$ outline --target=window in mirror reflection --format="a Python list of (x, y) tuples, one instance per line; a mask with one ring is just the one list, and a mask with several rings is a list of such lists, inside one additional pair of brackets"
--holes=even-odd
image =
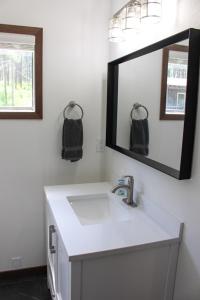
[(184, 120), (186, 95), (187, 81), (188, 57), (188, 46), (175, 44), (170, 46), (163, 49), (163, 60), (162, 73), (161, 94), (160, 120)]

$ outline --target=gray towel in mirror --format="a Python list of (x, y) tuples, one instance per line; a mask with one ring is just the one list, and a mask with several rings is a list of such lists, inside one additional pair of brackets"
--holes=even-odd
[(62, 159), (69, 160), (72, 162), (75, 162), (81, 159), (83, 154), (82, 146), (83, 144), (83, 128), (82, 121), (81, 119), (77, 119), (77, 120), (65, 118), (63, 126), (62, 145)]
[(138, 120), (133, 119), (132, 121), (130, 135), (130, 151), (134, 152), (135, 153), (147, 156), (149, 152), (149, 134), (148, 119)]

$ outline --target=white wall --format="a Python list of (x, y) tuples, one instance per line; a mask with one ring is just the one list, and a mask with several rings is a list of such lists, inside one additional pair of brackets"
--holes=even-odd
[[(96, 153), (96, 138), (101, 137), (103, 125), (101, 119), (102, 104), (105, 100), (104, 84), (107, 66), (107, 25), (109, 6), (108, 0), (75, 0), (61, 0), (57, 1), (39, 0), (1, 0), (0, 18), (2, 24), (9, 24), (44, 27), (44, 69), (43, 76), (44, 98), (44, 120), (0, 120), (0, 239), (0, 271), (11, 269), (10, 257), (22, 256), (22, 267), (30, 267), (45, 264), (44, 208), (43, 185), (99, 181), (102, 175), (102, 153)], [(77, 100), (84, 110), (84, 155), (82, 160), (76, 163), (67, 162), (61, 159), (61, 141), (62, 111), (70, 99)]]
[[(200, 298), (200, 210), (200, 140), (199, 136), (200, 132), (200, 106), (199, 104), (195, 144), (192, 180), (179, 181), (130, 158), (109, 149), (106, 150), (106, 164), (107, 168), (106, 173), (107, 179), (113, 179), (123, 174), (130, 174), (134, 175), (136, 183), (136, 188), (142, 192), (144, 196), (150, 201), (154, 201), (180, 219), (184, 221), (185, 225), (183, 242), (182, 242), (179, 260), (174, 300), (199, 300)], [(163, 16), (164, 20), (162, 24), (158, 26), (153, 30), (144, 33), (128, 43), (124, 43), (116, 45), (110, 45), (110, 60), (111, 60), (143, 46), (190, 27), (200, 28), (200, 0), (179, 0), (176, 4), (176, 0), (163, 0), (163, 5), (165, 13)], [(112, 0), (113, 4), (113, 13), (126, 2), (121, 0)], [(177, 17), (175, 18), (175, 11)], [(175, 6), (177, 5), (177, 11)]]

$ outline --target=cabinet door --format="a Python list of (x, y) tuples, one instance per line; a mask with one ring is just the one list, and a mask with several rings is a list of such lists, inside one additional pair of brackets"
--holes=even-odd
[(71, 264), (69, 261), (69, 259), (66, 251), (61, 239), (58, 233), (58, 282), (57, 280), (58, 286), (57, 285), (58, 299), (60, 300), (71, 300)]
[(53, 299), (57, 299), (56, 295), (57, 293), (57, 274), (58, 256), (58, 246), (57, 248), (58, 243), (58, 239), (55, 222), (51, 213), (49, 209), (47, 209), (47, 263), (48, 279), (48, 283), (51, 293)]

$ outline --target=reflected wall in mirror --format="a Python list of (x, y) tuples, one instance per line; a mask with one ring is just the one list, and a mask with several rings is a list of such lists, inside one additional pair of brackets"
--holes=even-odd
[[(108, 66), (108, 90), (107, 113), (107, 137), (106, 142), (109, 147), (144, 163), (178, 179), (185, 179), (190, 178), (191, 172), (194, 135), (196, 111), (198, 86), (199, 58), (200, 48), (200, 31), (195, 29), (190, 29), (111, 62)], [(163, 93), (163, 81), (165, 76), (165, 85), (166, 85), (164, 110), (167, 117), (172, 115), (172, 119), (160, 120), (160, 100)], [(167, 55), (165, 75), (163, 74), (163, 57), (167, 50)], [(179, 120), (177, 123), (176, 114)]]
[(186, 93), (187, 83), (188, 55), (188, 41), (185, 43), (171, 45), (163, 49), (162, 68), (161, 96), (160, 105), (160, 120), (184, 120), (185, 108)]
[[(159, 162), (175, 169), (180, 169), (182, 142), (184, 121), (178, 121), (161, 122), (159, 116), (160, 98), (162, 77), (162, 65), (163, 49), (161, 49), (123, 63), (119, 65), (118, 86), (118, 100), (117, 123), (117, 137), (116, 144), (135, 153), (147, 156), (151, 159)], [(176, 90), (171, 83), (168, 87), (169, 94), (176, 96)], [(137, 102), (141, 105), (135, 110), (130, 121), (130, 114), (132, 108)], [(177, 86), (180, 92), (179, 79), (175, 74), (175, 80), (178, 78)], [(148, 110), (148, 118), (146, 118), (144, 107)], [(170, 45), (170, 49), (176, 47), (181, 45), (177, 44), (175, 45)], [(181, 42), (188, 46), (188, 39)], [(186, 88), (187, 83), (184, 79), (185, 86), (181, 91)], [(178, 73), (177, 67), (172, 69)], [(186, 60), (185, 64), (188, 65)]]

